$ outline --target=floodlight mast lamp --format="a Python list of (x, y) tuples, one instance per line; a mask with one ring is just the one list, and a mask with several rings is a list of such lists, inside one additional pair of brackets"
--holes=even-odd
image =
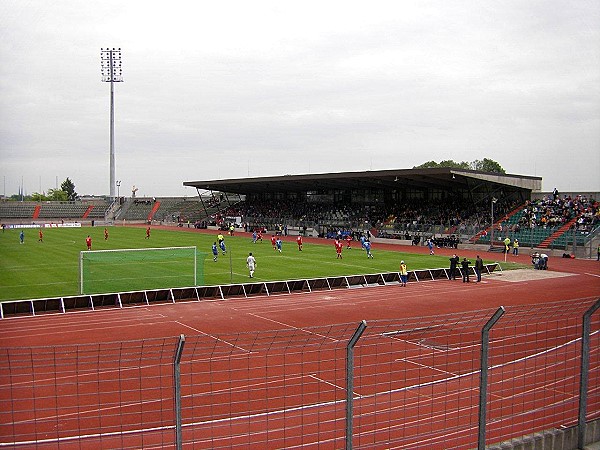
[(114, 82), (123, 82), (122, 73), (121, 48), (101, 48), (101, 64), (102, 82), (110, 82), (110, 198), (115, 200), (115, 160), (114, 137)]

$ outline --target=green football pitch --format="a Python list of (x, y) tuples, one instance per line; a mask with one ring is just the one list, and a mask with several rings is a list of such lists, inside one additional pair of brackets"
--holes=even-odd
[[(0, 233), (0, 300), (11, 300), (78, 295), (80, 287), (79, 272), (79, 252), (87, 250), (85, 240), (89, 234), (92, 239), (92, 250), (101, 250), (196, 246), (198, 252), (199, 284), (210, 285), (249, 282), (246, 260), (249, 252), (253, 252), (258, 265), (252, 282), (376, 273), (397, 271), (401, 259), (405, 260), (409, 270), (448, 267), (448, 258), (444, 256), (434, 256), (378, 250), (376, 243), (373, 247), (374, 258), (369, 259), (356, 241), (352, 243), (353, 249), (347, 250), (344, 245), (343, 259), (337, 259), (332, 240), (323, 240), (322, 244), (305, 243), (302, 252), (298, 251), (296, 243), (284, 241), (281, 253), (273, 250), (269, 239), (271, 235), (265, 235), (264, 241), (253, 244), (247, 236), (225, 236), (227, 254), (219, 253), (218, 260), (214, 263), (211, 247), (216, 238), (217, 232), (210, 234), (176, 230), (152, 229), (150, 239), (145, 239), (145, 228), (129, 227), (108, 227), (109, 239), (104, 240), (104, 227), (85, 227), (81, 228), (44, 228), (43, 242), (38, 242), (38, 229), (25, 229), (25, 241), (21, 245), (19, 241), (20, 229), (8, 229)], [(140, 264), (132, 259), (131, 265)]]

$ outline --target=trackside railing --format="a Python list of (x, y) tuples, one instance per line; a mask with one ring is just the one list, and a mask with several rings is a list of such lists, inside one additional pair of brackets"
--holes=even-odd
[[(381, 273), (276, 281), (160, 289), (126, 292), (91, 294), (62, 297), (6, 301), (0, 302), (0, 319), (29, 315), (38, 315), (56, 313), (67, 313), (75, 311), (142, 306), (159, 303), (171, 303), (191, 301), (218, 300), (252, 297), (262, 295), (268, 296), (303, 292), (368, 287), (399, 284), (400, 280), (399, 272)], [(446, 280), (450, 278), (449, 268), (412, 270), (408, 274), (409, 281), (425, 281)], [(499, 262), (484, 265), (484, 274), (503, 272)], [(475, 275), (474, 268), (469, 266), (469, 275)]]
[(581, 298), (576, 300), (422, 317), (352, 323), (239, 333), (185, 335), (169, 338), (40, 347), (5, 347), (0, 349), (0, 448), (198, 448), (202, 449), (299, 448), (390, 448), (501, 449), (513, 442), (561, 441), (561, 448), (576, 448), (600, 438), (600, 298)]

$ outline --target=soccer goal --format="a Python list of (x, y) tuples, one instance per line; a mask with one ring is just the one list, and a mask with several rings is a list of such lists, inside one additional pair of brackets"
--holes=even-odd
[(203, 282), (203, 257), (199, 261), (196, 246), (180, 247), (81, 251), (79, 263), (80, 293), (85, 294), (146, 290), (163, 288), (195, 286)]

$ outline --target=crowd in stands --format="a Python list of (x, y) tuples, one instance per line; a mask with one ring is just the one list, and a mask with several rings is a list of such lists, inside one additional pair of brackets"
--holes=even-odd
[(499, 231), (507, 231), (518, 232), (524, 229), (532, 229), (537, 227), (548, 228), (555, 228), (560, 227), (574, 219), (578, 219), (573, 226), (577, 231), (590, 231), (600, 223), (600, 214), (599, 205), (597, 201), (590, 199), (583, 195), (578, 195), (574, 197), (566, 195), (561, 197), (556, 190), (553, 194), (542, 197), (544, 198), (528, 201), (526, 202), (520, 219), (517, 223), (510, 225), (504, 225), (500, 224)]
[[(256, 203), (242, 202), (212, 217), (217, 224), (226, 216), (234, 216), (249, 217), (266, 221), (293, 219), (300, 222), (311, 222), (328, 225), (334, 233), (339, 229), (344, 233), (356, 229), (376, 228), (386, 232), (392, 230), (396, 234), (408, 234), (417, 231), (427, 231), (426, 225), (442, 225), (458, 234), (470, 227), (472, 229), (480, 229), (490, 224), (489, 204), (475, 206), (471, 201), (453, 200), (423, 202), (416, 200), (404, 202), (400, 205), (387, 206), (383, 204), (377, 205), (335, 205), (323, 203), (312, 203), (289, 200), (275, 200), (264, 203)], [(505, 213), (516, 206), (516, 202), (506, 205), (498, 205), (499, 215)]]

